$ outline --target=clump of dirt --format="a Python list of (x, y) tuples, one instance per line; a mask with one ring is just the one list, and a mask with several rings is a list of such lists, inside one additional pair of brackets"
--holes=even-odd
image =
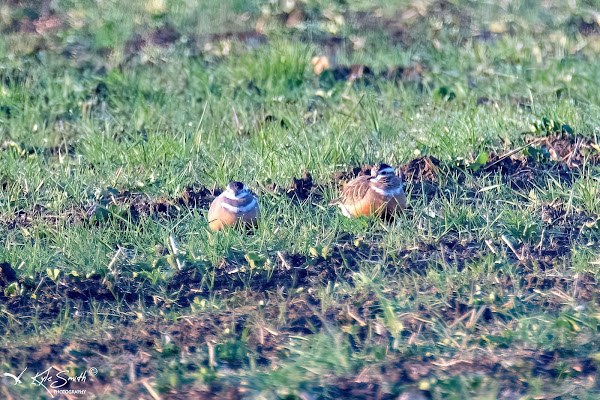
[(489, 30), (484, 30), (479, 33), (476, 34), (472, 37), (476, 40), (484, 43), (488, 43), (493, 42), (499, 39), (503, 36), (503, 33), (497, 32), (493, 32)]
[(380, 71), (376, 71), (372, 68), (366, 65), (361, 64), (347, 65), (338, 64), (326, 69), (319, 73), (319, 79), (322, 86), (327, 86), (334, 82), (362, 82), (368, 84), (372, 83), (377, 77), (396, 82), (421, 82), (423, 74), (423, 67), (419, 64), (411, 66), (392, 66)]
[(420, 157), (412, 160), (401, 168), (405, 180), (414, 182), (421, 181), (436, 182), (439, 173), (440, 165), (440, 161), (434, 157), (430, 156), (426, 156), (424, 157)]
[(203, 186), (189, 186), (184, 189), (182, 196), (175, 200), (177, 204), (190, 208), (195, 208), (208, 209), (208, 208), (213, 200), (222, 193), (222, 189), (218, 188), (215, 188), (211, 190)]
[(17, 281), (17, 277), (16, 272), (9, 263), (3, 261), (0, 265), (0, 288), (5, 287), (16, 281)]
[(42, 149), (40, 153), (47, 157), (57, 157), (61, 158), (67, 156), (72, 158), (76, 156), (76, 147), (71, 144), (67, 144), (63, 146), (55, 146)]
[[(113, 294), (109, 289), (109, 285), (103, 282), (103, 278), (98, 275), (78, 281), (77, 280), (71, 281), (64, 280), (61, 285), (62, 286), (61, 293), (67, 298), (75, 300), (88, 301), (93, 299), (99, 301), (114, 301), (115, 299)], [(128, 298), (131, 300), (135, 301), (137, 296), (130, 290), (117, 290), (118, 293), (125, 295), (124, 298)], [(118, 289), (128, 289), (119, 282), (114, 286)]]
[(168, 46), (176, 42), (181, 36), (176, 30), (173, 26), (167, 23), (163, 26), (157, 28), (151, 33), (150, 38), (151, 43), (158, 46)]
[(494, 103), (494, 101), (488, 97), (484, 96), (477, 98), (476, 104), (479, 106), (484, 106), (482, 105), (488, 106), (492, 106)]
[(486, 164), (480, 169), (473, 174), (476, 176), (487, 173), (497, 173), (501, 175), (503, 182), (509, 185), (516, 190), (524, 191), (532, 188), (541, 180), (547, 180), (549, 175), (557, 178), (564, 182), (571, 184), (574, 178), (574, 172), (564, 163), (542, 163), (534, 161), (530, 158), (523, 155), (517, 158), (510, 156), (500, 156), (493, 154), (490, 155)]
[(126, 190), (115, 193), (115, 190), (110, 188), (103, 193), (98, 202), (99, 205), (105, 207), (111, 205), (128, 207), (129, 214), (135, 221), (142, 216), (147, 215), (160, 218), (171, 218), (177, 216), (182, 208), (200, 208), (207, 209), (216, 196), (222, 192), (220, 189), (210, 190), (203, 186), (189, 186), (184, 189), (180, 197), (172, 198), (159, 197), (158, 199), (151, 199), (147, 195), (139, 193), (133, 193)]
[(270, 191), (279, 195), (284, 195), (284, 194), (293, 200), (303, 201), (309, 199), (313, 199), (318, 200), (323, 196), (319, 186), (314, 183), (311, 175), (308, 171), (304, 171), (302, 177), (300, 178), (293, 177), (291, 185), (286, 189), (275, 183), (268, 184), (266, 188)]
[(298, 254), (293, 254), (283, 251), (278, 251), (277, 254), (277, 259), (276, 263), (281, 270), (289, 270), (303, 267), (302, 266), (306, 261), (306, 257), (302, 255)]
[(4, 105), (0, 105), (0, 115), (5, 117), (6, 119), (10, 119), (12, 114), (12, 108), (9, 106)]
[(321, 75), (322, 77), (326, 77), (330, 72), (332, 76), (334, 81), (347, 81), (352, 82), (358, 80), (367, 79), (371, 79), (375, 76), (371, 68), (365, 65), (359, 64), (355, 64), (350, 66), (342, 65), (338, 65), (329, 70), (324, 71)]
[[(269, 255), (252, 266), (244, 255), (238, 252), (224, 259), (219, 267), (207, 273), (207, 266), (191, 264), (181, 271), (177, 272), (167, 283), (167, 290), (178, 293), (175, 300), (168, 303), (163, 302), (160, 296), (156, 296), (157, 289), (148, 281), (130, 276), (126, 273), (119, 274), (117, 279), (113, 279), (110, 274), (103, 277), (99, 275), (83, 278), (66, 275), (55, 282), (38, 276), (34, 279), (20, 278), (25, 292), (18, 296), (5, 297), (0, 291), (0, 299), (13, 314), (28, 313), (35, 304), (40, 320), (55, 318), (68, 302), (74, 302), (77, 309), (81, 312), (90, 312), (93, 303), (111, 304), (116, 301), (123, 301), (170, 308), (175, 307), (188, 307), (197, 296), (205, 296), (209, 293), (219, 293), (224, 294), (245, 289), (249, 289), (257, 293), (282, 287), (291, 287), (322, 283), (338, 279), (350, 279), (350, 273), (358, 266), (358, 257), (365, 257), (347, 244), (332, 249), (329, 255), (321, 255), (308, 259), (304, 255), (279, 252)], [(1, 265), (0, 288), (18, 280), (15, 271), (6, 263)], [(30, 296), (35, 292), (35, 300)]]
[(143, 215), (149, 215), (169, 217), (174, 213), (173, 205), (164, 198), (160, 198), (154, 201), (150, 199), (147, 195), (139, 193), (133, 193), (127, 190), (119, 191), (112, 188), (108, 188), (102, 192), (100, 196), (95, 203), (88, 207), (87, 214), (92, 222), (99, 222), (104, 220), (113, 218), (136, 221)]
[(543, 221), (551, 227), (569, 227), (570, 229), (569, 234), (573, 231), (578, 232), (586, 222), (594, 221), (594, 216), (590, 215), (584, 211), (578, 210), (572, 207), (568, 207), (562, 200), (556, 199), (550, 203), (542, 205), (540, 212)]
[[(585, 160), (595, 165), (600, 163), (600, 149), (597, 143), (580, 135), (574, 135), (563, 132), (559, 134), (552, 134), (544, 138), (527, 137), (526, 140), (530, 143), (530, 147), (520, 148), (502, 155), (490, 154), (486, 163), (477, 170), (471, 173), (477, 177), (491, 173), (496, 173), (500, 175), (503, 182), (518, 191), (527, 191), (538, 185), (542, 185), (550, 179), (557, 179), (569, 185), (576, 179)], [(452, 170), (467, 172), (467, 168), (453, 166)], [(432, 180), (436, 174), (424, 176), (424, 180)], [(421, 160), (417, 159), (408, 164), (423, 164)], [(410, 176), (410, 171), (405, 174)], [(460, 180), (465, 178), (461, 175)]]
[[(8, 21), (5, 25), (4, 33), (36, 33), (39, 35), (43, 35), (47, 33), (54, 33), (62, 28), (64, 24), (61, 18), (52, 6), (52, 1), (48, 0), (42, 0), (38, 1), (24, 1), (14, 2), (10, 1), (8, 2), (11, 7), (14, 7), (19, 11), (12, 13), (14, 17)], [(11, 13), (7, 13), (10, 19)]]
[(184, 189), (180, 197), (170, 199), (163, 197), (156, 199), (151, 199), (147, 195), (125, 191), (118, 192), (115, 197), (114, 190), (110, 190), (105, 191), (99, 201), (99, 205), (105, 207), (110, 205), (121, 206), (125, 207), (129, 216), (134, 220), (138, 220), (142, 216), (150, 216), (154, 218), (172, 218), (178, 216), (182, 208), (198, 208), (207, 209), (216, 196), (217, 196), (223, 191), (219, 189), (210, 190), (203, 186), (189, 186)]
[(164, 26), (158, 27), (152, 31), (141, 34), (136, 34), (124, 43), (125, 54), (131, 55), (139, 52), (147, 45), (153, 45), (161, 47), (168, 47), (177, 41), (181, 36), (173, 26), (167, 23)]
[(37, 204), (28, 210), (19, 210), (10, 216), (0, 218), (0, 223), (4, 225), (9, 229), (14, 229), (18, 227), (27, 227), (31, 226), (37, 221), (45, 223), (49, 225), (54, 226), (62, 221), (69, 224), (80, 224), (88, 219), (88, 216), (85, 209), (81, 207), (75, 207), (64, 210), (61, 214), (56, 214), (49, 211), (44, 205)]
[(125, 54), (132, 55), (137, 53), (141, 51), (147, 42), (145, 38), (140, 34), (135, 34), (129, 39), (124, 43), (124, 50)]
[(585, 36), (591, 36), (600, 34), (600, 28), (595, 18), (591, 15), (587, 16), (577, 15), (573, 15), (567, 22), (567, 26), (573, 31), (581, 34)]
[(311, 196), (314, 187), (312, 177), (308, 171), (304, 171), (302, 178), (298, 179), (294, 177), (292, 181), (291, 187), (287, 193), (290, 198), (295, 199), (301, 200), (305, 200)]
[(44, 206), (38, 204), (27, 210), (16, 211), (13, 216), (1, 218), (0, 222), (12, 230), (20, 226), (27, 227), (33, 225), (35, 221), (42, 221), (54, 227), (61, 222), (80, 225), (87, 222), (95, 224), (99, 224), (106, 220), (116, 219), (124, 223), (128, 221), (135, 222), (145, 216), (168, 219), (177, 217), (185, 209), (196, 208), (207, 209), (216, 196), (220, 194), (221, 190), (216, 188), (211, 190), (203, 186), (190, 186), (185, 188), (179, 197), (171, 198), (161, 197), (153, 199), (144, 194), (131, 192), (127, 190), (119, 191), (110, 187), (102, 191), (98, 197), (91, 204), (74, 206), (58, 214), (53, 213)]
[(359, 32), (379, 31), (388, 36), (390, 41), (396, 45), (400, 44), (410, 48), (423, 40), (424, 31), (432, 18), (443, 20), (445, 25), (453, 25), (460, 33), (462, 40), (472, 37), (476, 34), (471, 27), (471, 17), (466, 8), (459, 8), (451, 2), (446, 0), (438, 0), (429, 2), (423, 6), (403, 8), (401, 12), (392, 14), (382, 13), (380, 9), (373, 12), (364, 11), (354, 12), (348, 12), (344, 14), (345, 20)]
[(566, 206), (561, 200), (556, 200), (551, 203), (542, 205), (540, 212), (542, 219), (546, 225), (546, 232), (543, 238), (542, 246), (538, 246), (537, 251), (534, 251), (532, 255), (546, 261), (548, 265), (552, 265), (557, 257), (564, 257), (569, 255), (573, 241), (577, 239), (583, 231), (586, 224), (595, 221), (598, 217), (576, 209)]
[[(263, 123), (275, 123), (279, 125), (281, 127), (285, 129), (288, 129), (289, 127), (288, 123), (283, 119), (282, 118), (278, 118), (270, 114), (269, 114), (265, 116)], [(259, 128), (261, 127), (260, 125)]]
[(592, 140), (582, 136), (565, 133), (547, 136), (539, 144), (548, 150), (552, 160), (557, 160), (564, 163), (571, 168), (577, 168), (581, 167), (585, 158), (588, 157), (591, 162), (595, 164), (600, 163), (600, 147)]

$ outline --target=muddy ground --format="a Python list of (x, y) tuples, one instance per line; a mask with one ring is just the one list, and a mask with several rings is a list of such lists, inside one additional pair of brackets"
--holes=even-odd
[[(86, 387), (89, 392), (128, 396), (144, 391), (149, 393), (148, 380), (162, 381), (156, 375), (167, 359), (192, 374), (197, 368), (205, 384), (189, 386), (197, 398), (241, 398), (247, 389), (239, 385), (210, 378), (217, 350), (219, 367), (240, 369), (248, 363), (247, 354), (252, 354), (257, 365), (267, 366), (280, 355), (284, 344), (295, 335), (311, 335), (327, 325), (341, 324), (345, 321), (359, 322), (360, 331), (355, 333), (357, 347), (367, 337), (388, 346), (394, 338), (376, 319), (374, 295), (362, 295), (323, 309), (311, 290), (298, 292), (299, 288), (323, 287), (332, 282), (346, 282), (351, 284), (360, 264), (366, 261), (408, 274), (422, 274), (430, 265), (453, 266), (458, 272), (477, 259), (490, 244), (473, 241), (460, 241), (450, 231), (437, 243), (419, 245), (391, 254), (377, 245), (349, 235), (339, 238), (329, 254), (312, 256), (279, 252), (269, 254), (268, 270), (250, 268), (243, 254), (233, 253), (214, 267), (185, 260), (183, 270), (174, 272), (174, 276), (158, 287), (126, 270), (117, 275), (81, 277), (63, 276), (53, 282), (47, 277), (19, 278), (12, 265), (4, 262), (0, 267), (0, 302), (3, 312), (0, 318), (0, 332), (10, 334), (16, 326), (23, 335), (34, 335), (42, 327), (54, 325), (68, 309), (77, 323), (87, 327), (102, 314), (108, 324), (87, 340), (29, 341), (0, 350), (0, 362), (11, 365), (25, 365), (34, 370), (48, 366), (89, 365), (101, 371)], [(576, 379), (584, 381), (597, 372), (593, 359), (567, 354), (546, 353), (538, 349), (507, 347), (491, 357), (482, 354), (480, 359), (429, 359), (421, 355), (388, 361), (377, 371), (363, 372), (355, 378), (325, 384), (337, 396), (362, 394), (368, 397), (391, 398), (388, 382), (414, 384), (451, 368), (449, 375), (473, 372), (502, 376), (503, 387), (500, 392), (511, 398), (526, 389), (510, 382), (518, 377), (518, 371), (505, 359), (517, 358), (542, 375), (555, 373), (554, 363), (571, 362)], [(502, 181), (519, 191), (525, 191), (547, 179), (557, 179), (568, 185), (578, 176), (583, 159), (598, 164), (600, 156), (584, 138), (560, 134), (535, 142), (547, 149), (552, 159), (537, 161), (522, 154), (490, 155), (488, 162), (475, 172), (429, 157), (415, 159), (399, 168), (413, 196), (426, 196), (429, 202), (445, 194), (439, 183), (440, 174), (456, 174), (459, 182), (470, 174), (476, 179), (483, 175), (500, 174)], [(555, 276), (551, 267), (559, 260), (568, 263), (572, 244), (580, 234), (583, 227), (598, 220), (598, 216), (576, 213), (566, 218), (566, 205), (556, 201), (539, 210), (557, 238), (551, 245), (538, 247), (517, 243), (505, 256), (521, 270), (519, 283), (506, 276), (499, 276), (501, 291), (509, 294), (516, 286), (527, 292), (576, 293), (580, 301), (595, 302), (596, 280), (591, 273), (569, 278)], [(189, 186), (179, 197), (152, 199), (140, 194), (107, 188), (92, 204), (71, 209), (63, 215), (53, 215), (41, 206), (20, 212), (1, 222), (11, 230), (41, 220), (51, 224), (61, 220), (76, 224), (100, 225), (118, 209), (133, 223), (140, 218), (175, 218), (190, 207), (205, 210), (220, 190)], [(438, 316), (449, 325), (468, 317), (481, 319), (491, 335), (501, 325), (511, 324), (511, 315), (495, 306), (472, 305), (456, 294), (455, 299), (446, 299), (447, 306), (436, 310), (423, 309), (419, 316), (405, 315), (401, 336), (408, 339), (427, 332), (428, 326), (421, 321)], [(370, 166), (361, 166), (334, 173), (330, 182), (316, 184), (309, 173), (294, 179), (288, 188), (271, 186), (266, 189), (300, 202), (323, 203), (323, 185), (341, 185), (356, 176), (370, 173)], [(227, 311), (205, 311), (186, 318), (186, 310), (199, 308), (203, 302), (215, 298), (227, 299), (230, 305), (243, 298), (245, 306)], [(260, 319), (276, 318), (284, 306), (287, 327), (275, 332), (261, 325)], [(534, 297), (524, 302), (526, 307), (551, 307), (560, 303), (560, 296)], [(171, 398), (179, 398), (167, 383), (159, 389)], [(246, 331), (243, 350), (233, 340)], [(163, 317), (174, 312), (182, 316), (171, 323)], [(150, 310), (155, 317), (141, 317), (136, 309)], [(437, 288), (431, 287), (423, 289), (435, 295)], [(178, 382), (179, 392), (189, 384)], [(16, 281), (18, 292), (8, 290)]]
[[(466, 374), (497, 377), (499, 398), (520, 399), (538, 379), (553, 382), (566, 375), (576, 387), (597, 389), (597, 360), (592, 352), (580, 354), (568, 349), (552, 350), (512, 343), (502, 332), (518, 328), (512, 308), (562, 310), (566, 301), (588, 302), (588, 307), (598, 306), (596, 277), (588, 272), (566, 277), (553, 271), (553, 265), (570, 263), (574, 244), (587, 229), (600, 229), (600, 216), (578, 211), (559, 200), (541, 205), (537, 211), (552, 236), (543, 246), (514, 242), (511, 247), (475, 240), (462, 240), (451, 230), (435, 243), (421, 243), (395, 252), (384, 251), (379, 245), (349, 234), (339, 237), (327, 254), (314, 255), (271, 252), (266, 267), (250, 268), (244, 254), (233, 252), (214, 266), (186, 259), (181, 270), (172, 269), (172, 276), (156, 285), (126, 269), (113, 274), (85, 276), (62, 275), (54, 282), (46, 275), (20, 277), (17, 265), (0, 264), (0, 333), (12, 343), (0, 349), (2, 366), (26, 366), (32, 371), (54, 368), (97, 368), (99, 372), (86, 382), (87, 393), (127, 398), (143, 395), (147, 398), (240, 398), (256, 394), (250, 385), (236, 374), (246, 369), (277, 369), (277, 362), (290, 354), (290, 344), (300, 336), (312, 337), (332, 326), (350, 327), (349, 344), (357, 353), (373, 343), (387, 349), (399, 338), (416, 346), (436, 327), (427, 321), (440, 319), (447, 327), (464, 322), (495, 350), (477, 352), (474, 357), (427, 355), (425, 351), (390, 356), (370, 369), (349, 372), (346, 376), (324, 376), (320, 387), (300, 396), (396, 398), (401, 387), (411, 388), (404, 400), (428, 399), (427, 381), (431, 379), (460, 379)], [(527, 138), (534, 150), (525, 155), (521, 149), (501, 154), (490, 154), (485, 164), (473, 169), (474, 160), (440, 160), (426, 155), (397, 168), (411, 197), (433, 203), (457, 188), (445, 186), (449, 175), (453, 186), (499, 174), (501, 182), (522, 195), (555, 179), (569, 188), (587, 166), (600, 164), (600, 149), (590, 140), (560, 129), (540, 132)], [(464, 271), (487, 251), (498, 252), (519, 271), (517, 279), (498, 273), (496, 284), (501, 296), (518, 297), (517, 304), (472, 303), (467, 295), (456, 293), (446, 298), (435, 285), (420, 288), (423, 295), (440, 298), (437, 307), (420, 306), (417, 313), (402, 313), (400, 332), (393, 333), (381, 323), (379, 300), (374, 292), (350, 295), (325, 306), (316, 289), (337, 283), (353, 286), (361, 263), (379, 264), (382, 269), (423, 276), (431, 269)], [(57, 214), (40, 204), (1, 217), (0, 224), (9, 229), (28, 228), (42, 222), (51, 226), (74, 224), (91, 228), (116, 220), (134, 224), (144, 218), (177, 219), (193, 208), (203, 214), (222, 189), (191, 185), (175, 197), (158, 197), (107, 187), (100, 195)], [(292, 9), (272, 15), (301, 41), (314, 43), (331, 65), (317, 76), (318, 87), (326, 90), (341, 81), (367, 87), (379, 79), (414, 86), (419, 91), (434, 88), (422, 78), (433, 67), (424, 61), (383, 67), (337, 62), (341, 49), (351, 54), (360, 44), (340, 34), (296, 29), (302, 24), (318, 24), (327, 17), (298, 1)], [(486, 43), (517, 34), (510, 23), (504, 32), (469, 29), (473, 16), (446, 0), (435, 0), (422, 7), (409, 7), (397, 15), (384, 16), (377, 12), (345, 12), (342, 17), (359, 31), (380, 31), (391, 44), (408, 48), (427, 36), (421, 28), (434, 18), (456, 26), (454, 43), (458, 45), (469, 40)], [(30, 40), (32, 53), (57, 52), (79, 69), (89, 69), (103, 79), (108, 69), (105, 60), (114, 49), (93, 47), (85, 40), (63, 43), (56, 38), (67, 33), (69, 17), (52, 12), (51, 1), (9, 1), (6, 5), (20, 9), (19, 18), (3, 22), (2, 35), (21, 34)], [(207, 65), (225, 62), (222, 45), (230, 43), (252, 49), (271, 40), (260, 27), (271, 21), (258, 21), (256, 28), (201, 35), (187, 34), (168, 22), (133, 33), (123, 44), (124, 57), (111, 67), (122, 70), (147, 62), (143, 51), (154, 48), (181, 47)], [(287, 185), (258, 185), (266, 191), (317, 207), (328, 207), (322, 196), (326, 188), (339, 188), (355, 176), (370, 173), (370, 165), (356, 165), (341, 169), (325, 181), (315, 181), (308, 170)], [(16, 151), (21, 157), (36, 156), (50, 158), (78, 157), (75, 145), (39, 149), (4, 140), (0, 151)], [(594, 18), (578, 14), (566, 23), (571, 33), (591, 37), (600, 35), (600, 29)], [(7, 88), (25, 83), (31, 76), (26, 67), (0, 75)], [(89, 92), (89, 103), (98, 105), (107, 98), (107, 85), (102, 81)], [(60, 333), (65, 324), (79, 324), (82, 337), (66, 339)], [(0, 389), (2, 399), (20, 398), (6, 376)], [(0, 104), (0, 118), (14, 118), (14, 106)], [(479, 97), (477, 107), (494, 107), (499, 99)], [(509, 99), (524, 110), (532, 109), (528, 99)], [(286, 121), (268, 114), (264, 122), (286, 125)], [(420, 217), (409, 209), (406, 217), (417, 225)], [(468, 201), (477, 202), (483, 195), (473, 189)], [(286, 322), (277, 330), (265, 322), (282, 320)], [(261, 92), (256, 82), (243, 82), (249, 89)], [(587, 347), (595, 350), (600, 344), (591, 340)], [(224, 305), (220, 308), (210, 305), (216, 299)], [(449, 99), (454, 93), (439, 91)], [(402, 295), (390, 289), (389, 296)], [(566, 319), (565, 324), (583, 323)]]

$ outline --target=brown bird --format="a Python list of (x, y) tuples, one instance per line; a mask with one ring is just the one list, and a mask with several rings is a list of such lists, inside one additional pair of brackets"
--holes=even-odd
[(248, 191), (243, 183), (239, 182), (230, 182), (227, 186), (226, 190), (213, 201), (208, 212), (209, 228), (214, 231), (223, 229), (228, 226), (244, 225), (248, 227), (256, 227), (260, 214), (259, 206), (256, 198)]
[(343, 187), (340, 198), (337, 203), (344, 215), (350, 218), (366, 215), (378, 215), (384, 218), (388, 218), (394, 215), (399, 210), (406, 208), (407, 200), (404, 192), (402, 179), (395, 175), (394, 169), (386, 164), (378, 164), (371, 169), (371, 175), (360, 176), (350, 181)]

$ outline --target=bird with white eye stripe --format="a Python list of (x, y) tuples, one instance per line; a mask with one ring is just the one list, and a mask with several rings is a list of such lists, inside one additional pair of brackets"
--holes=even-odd
[(222, 230), (226, 227), (240, 225), (248, 227), (256, 227), (260, 214), (260, 209), (256, 198), (249, 192), (244, 184), (240, 182), (230, 182), (227, 186), (226, 190), (221, 194), (212, 202), (208, 212), (209, 228), (214, 231)]
[(387, 164), (379, 164), (371, 169), (371, 176), (366, 175), (360, 176), (350, 181), (343, 187), (340, 198), (336, 203), (346, 217), (353, 218), (369, 215), (377, 215), (385, 218), (389, 218), (399, 211), (406, 208), (407, 201), (403, 188), (403, 180), (395, 174), (395, 170)]

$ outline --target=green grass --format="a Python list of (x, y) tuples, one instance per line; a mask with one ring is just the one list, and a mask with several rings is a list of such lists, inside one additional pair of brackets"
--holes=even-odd
[[(60, 366), (69, 369), (98, 368), (100, 378), (76, 386), (101, 399), (161, 395), (274, 398), (396, 397), (404, 392), (435, 399), (596, 398), (600, 317), (597, 285), (600, 257), (599, 76), (600, 27), (595, 21), (600, 3), (547, 1), (485, 2), (338, 2), (326, 0), (297, 2), (303, 13), (302, 25), (286, 24), (285, 2), (191, 2), (167, 1), (51, 2), (47, 10), (33, 2), (0, 7), (0, 259), (16, 269), (18, 285), (2, 284), (0, 373)], [(339, 189), (334, 173), (383, 161), (398, 168), (423, 155), (441, 160), (433, 179), (407, 179), (410, 209), (390, 225), (375, 219), (346, 220), (331, 203)], [(179, 200), (188, 187), (222, 188), (231, 180), (243, 180), (258, 194), (263, 220), (252, 235), (234, 229), (216, 233), (207, 230), (206, 206), (192, 207)], [(552, 146), (539, 141), (528, 159), (520, 150), (512, 156), (526, 163), (509, 174), (490, 167), (497, 157), (525, 146), (533, 138), (553, 137), (569, 127), (574, 133), (565, 140), (572, 146), (580, 139), (597, 147), (580, 148), (577, 167), (547, 156)], [(333, 69), (363, 63), (375, 73), (353, 83), (335, 79), (331, 70), (316, 76), (311, 61), (314, 56), (328, 56)], [(306, 170), (313, 176), (317, 194), (306, 201), (291, 200), (284, 192)], [(0, 387), (3, 395), (45, 396), (40, 387)], [(395, 80), (384, 73), (389, 68), (418, 66), (423, 73)], [(38, 23), (53, 15), (61, 21), (60, 27), (43, 31)], [(485, 169), (476, 160), (485, 153), (491, 156)]]

